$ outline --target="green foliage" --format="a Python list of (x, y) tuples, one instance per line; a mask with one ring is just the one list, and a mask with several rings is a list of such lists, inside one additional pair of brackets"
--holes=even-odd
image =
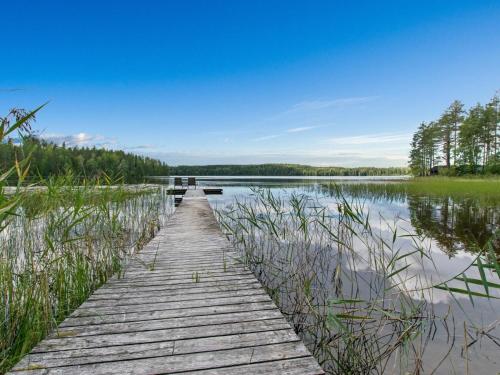
[(431, 168), (435, 165), (438, 155), (438, 141), (440, 137), (440, 132), (439, 123), (432, 122), (428, 124), (422, 123), (417, 131), (414, 135), (411, 144), (412, 148), (410, 154), (410, 167), (414, 174), (423, 175), (429, 175)]
[[(499, 235), (491, 236), (484, 246), (477, 247), (476, 257), (453, 275), (438, 272), (441, 264), (435, 261), (436, 253), (423, 236), (401, 230), (380, 216), (380, 220), (369, 220), (369, 214), (361, 201), (352, 195), (357, 189), (373, 189), (381, 192), (394, 186), (394, 193), (398, 194), (401, 189), (419, 188), (413, 181), (407, 184), (344, 184), (329, 188), (336, 200), (336, 204), (323, 205), (314, 197), (293, 193), (273, 194), (270, 190), (254, 189), (253, 194), (237, 200), (216, 212), (220, 224), (239, 252), (241, 259), (255, 274), (292, 325), (300, 337), (328, 374), (360, 374), (387, 373), (416, 374), (446, 370), (445, 360), (452, 361), (457, 357), (454, 347), (462, 347), (460, 335), (455, 332), (456, 326), (466, 331), (475, 340), (462, 343), (468, 349), (479, 342), (482, 335), (487, 336), (496, 322), (479, 324), (462, 316), (461, 311), (467, 301), (456, 297), (468, 296), (473, 308), (478, 301), (498, 300), (500, 287), (498, 255), (495, 250)], [(434, 299), (436, 295), (447, 295), (454, 303), (440, 312), (436, 305), (443, 302)], [(455, 181), (451, 179), (419, 179), (423, 185), (426, 181), (445, 182)], [(487, 190), (495, 185), (479, 185)], [(436, 278), (436, 274), (445, 275), (445, 279)], [(350, 198), (346, 199), (343, 192), (349, 192)], [(431, 356), (425, 355), (428, 351), (436, 351)], [(462, 194), (465, 184), (458, 189)], [(436, 338), (437, 342), (427, 347)], [(492, 182), (498, 184), (500, 179)]]
[(495, 95), (487, 105), (478, 104), (465, 113), (463, 105), (460, 101), (454, 101), (437, 122), (422, 123), (414, 135), (411, 143), (410, 160), (409, 164), (413, 174), (419, 176), (426, 176), (430, 174), (437, 174), (450, 176), (454, 175), (477, 174), (500, 174), (500, 98)]
[[(357, 374), (382, 373), (394, 354), (407, 346), (416, 351), (402, 355), (410, 364), (401, 363), (400, 373), (418, 373), (419, 367), (411, 361), (423, 354), (410, 343), (416, 338), (431, 333), (435, 318), (430, 310), (425, 310), (425, 303), (410, 299), (404, 281), (410, 279), (409, 265), (420, 257), (420, 249), (408, 254), (400, 253), (396, 231), (391, 245), (375, 234), (361, 205), (349, 203), (337, 189), (337, 207), (325, 207), (312, 198), (301, 194), (277, 195), (266, 189), (255, 189), (253, 194), (243, 201), (238, 199), (223, 210), (216, 211), (221, 227), (226, 231), (241, 254), (242, 260), (256, 275), (326, 372), (330, 374)], [(371, 273), (357, 272), (367, 266), (371, 266)]]
[(386, 183), (368, 184), (338, 184), (339, 188), (346, 193), (355, 195), (361, 197), (370, 197), (374, 193), (382, 194), (390, 198), (400, 194), (422, 197), (430, 196), (447, 198), (445, 197), (457, 198), (457, 200), (472, 199), (482, 202), (487, 202), (496, 205), (500, 205), (500, 177), (496, 176), (475, 176), (453, 177), (434, 176), (426, 178), (417, 177), (404, 181)]
[[(121, 270), (123, 262), (141, 248), (155, 233), (172, 211), (173, 203), (164, 188), (149, 188), (145, 190), (134, 190), (121, 185), (112, 185), (116, 182), (105, 175), (104, 183), (83, 181), (69, 170), (65, 176), (38, 180), (30, 189), (19, 189), (30, 176), (33, 182), (37, 174), (30, 174), (30, 165), (40, 165), (39, 157), (45, 157), (49, 149), (56, 156), (65, 156), (66, 162), (81, 151), (42, 143), (30, 137), (30, 122), (38, 109), (29, 113), (13, 109), (6, 118), (0, 118), (0, 150), (13, 153), (8, 158), (2, 153), (0, 176), (0, 317), (0, 373), (7, 371), (40, 340), (50, 332), (97, 288), (112, 275)], [(4, 137), (17, 132), (26, 142), (21, 146), (16, 146)], [(8, 182), (18, 187), (7, 194), (4, 187)], [(106, 158), (117, 154), (101, 152)], [(100, 150), (87, 150), (94, 153)]]
[(408, 168), (393, 167), (387, 168), (361, 167), (352, 168), (334, 167), (318, 167), (296, 164), (254, 164), (250, 165), (215, 165), (193, 166), (184, 166), (170, 167), (170, 174), (179, 176), (193, 175), (198, 176), (202, 175), (213, 176), (382, 176), (405, 175), (409, 174)]
[(168, 175), (169, 170), (166, 164), (158, 160), (117, 150), (109, 150), (97, 148), (87, 148), (59, 146), (30, 135), (24, 137), (22, 144), (15, 144), (11, 139), (0, 144), (0, 168), (4, 170), (13, 165), (16, 159), (23, 159), (31, 154), (31, 161), (30, 174), (27, 176), (28, 180), (36, 181), (39, 177), (62, 176), (70, 172), (80, 180), (88, 180), (110, 176), (114, 179), (120, 178), (123, 182), (130, 183), (143, 182), (147, 176)]

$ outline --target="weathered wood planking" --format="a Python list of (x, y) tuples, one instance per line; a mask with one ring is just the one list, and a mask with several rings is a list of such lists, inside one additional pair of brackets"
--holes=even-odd
[(223, 236), (202, 189), (187, 190), (183, 202), (168, 223), (137, 257), (129, 262), (122, 277), (114, 277), (97, 291), (59, 326), (57, 330), (39, 344), (14, 367), (12, 374), (167, 374), (182, 373), (209, 374), (323, 374), (322, 370), (252, 274), (239, 263), (233, 248)]

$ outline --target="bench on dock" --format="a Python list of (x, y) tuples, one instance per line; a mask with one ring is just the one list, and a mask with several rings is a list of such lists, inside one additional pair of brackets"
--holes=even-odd
[(98, 289), (51, 334), (40, 343), (14, 367), (11, 374), (23, 375), (86, 374), (167, 374), (186, 373), (202, 375), (227, 374), (246, 375), (261, 374), (315, 375), (324, 373), (254, 275), (238, 261), (238, 254), (222, 233), (202, 189), (186, 190), (183, 201), (166, 225), (148, 245), (128, 263), (121, 277), (115, 276)]
[(190, 186), (194, 186), (195, 190), (196, 188), (196, 178), (194, 177), (188, 177), (187, 183), (188, 187), (188, 190)]
[(178, 186), (183, 187), (183, 182), (181, 177), (174, 177), (174, 188)]

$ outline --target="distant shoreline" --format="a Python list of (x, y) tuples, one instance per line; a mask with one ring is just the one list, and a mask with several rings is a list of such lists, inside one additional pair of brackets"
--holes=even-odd
[(410, 169), (406, 167), (347, 167), (325, 166), (315, 166), (295, 164), (268, 163), (270, 164), (243, 164), (211, 165), (191, 165), (169, 166), (169, 175), (186, 176), (256, 176), (262, 177), (264, 176), (303, 177), (334, 177), (332, 176), (346, 177), (357, 176), (355, 177), (392, 176), (401, 176), (410, 174)]
[(342, 181), (340, 180), (363, 181), (398, 181), (407, 180), (412, 177), (408, 175), (380, 176), (284, 176), (276, 175), (278, 176), (248, 175), (222, 175), (218, 176), (214, 175), (171, 175), (169, 176), (150, 176), (150, 178), (157, 179), (167, 179), (177, 177), (185, 178), (190, 177), (194, 177), (200, 180), (225, 180), (229, 181), (233, 180), (238, 181), (252, 180), (250, 181), (263, 180), (291, 180), (295, 181), (306, 180), (322, 180), (326, 181), (331, 180)]

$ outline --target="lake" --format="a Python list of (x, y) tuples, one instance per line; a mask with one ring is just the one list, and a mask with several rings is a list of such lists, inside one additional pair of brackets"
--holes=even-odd
[[(496, 299), (500, 297), (499, 288), (489, 288), (491, 298), (479, 297), (470, 298), (466, 293), (451, 293), (447, 290), (431, 288), (419, 293), (414, 290), (446, 282), (450, 288), (468, 289), (474, 293), (484, 293), (483, 285), (465, 284), (457, 276), (477, 280), (481, 279), (481, 269), (470, 265), (475, 262), (479, 252), (499, 228), (500, 218), (500, 199), (471, 194), (457, 195), (440, 192), (428, 194), (413, 190), (408, 191), (399, 187), (408, 178), (404, 176), (386, 177), (320, 177), (205, 176), (197, 178), (199, 186), (223, 187), (224, 195), (208, 195), (209, 202), (217, 211), (234, 210), (236, 200), (241, 202), (252, 201), (256, 194), (255, 188), (269, 189), (271, 193), (284, 199), (293, 195), (304, 195), (309, 197), (312, 206), (320, 205), (335, 214), (339, 204), (339, 190), (346, 201), (356, 205), (369, 222), (370, 227), (381, 240), (389, 242), (397, 236), (393, 246), (397, 247), (399, 256), (408, 254), (400, 275), (411, 299), (423, 303), (437, 316), (445, 316), (450, 308), (453, 312), (453, 324), (454, 334), (450, 334), (450, 320), (435, 329), (423, 355), (425, 359), (423, 367), (428, 370), (437, 365), (450, 348), (450, 354), (435, 373), (464, 373), (467, 366), (471, 373), (495, 373), (500, 367), (499, 333), (500, 305)], [(362, 241), (352, 246), (361, 258), (367, 256)], [(359, 264), (357, 272), (366, 276), (372, 271), (370, 264)], [(417, 246), (423, 248), (427, 257), (412, 253)], [(500, 253), (498, 241), (491, 243), (495, 252)], [(464, 340), (470, 346), (464, 355)], [(465, 321), (467, 325), (467, 331), (463, 330)]]

